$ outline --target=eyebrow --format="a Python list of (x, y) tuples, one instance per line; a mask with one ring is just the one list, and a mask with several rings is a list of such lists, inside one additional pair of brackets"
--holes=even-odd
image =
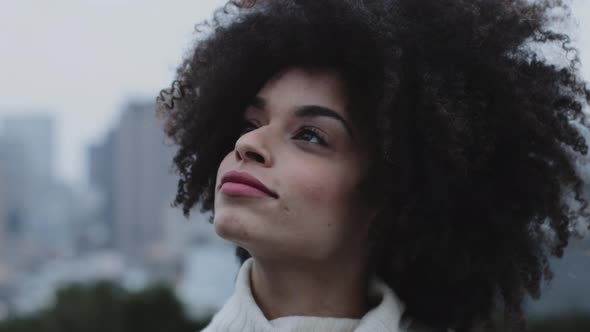
[[(352, 139), (354, 139), (353, 131), (344, 118), (339, 114), (335, 111), (329, 108), (323, 106), (315, 105), (304, 105), (299, 107), (295, 111), (295, 116), (301, 118), (307, 117), (308, 118), (322, 116), (332, 118), (338, 120), (344, 127)], [(249, 105), (257, 109), (265, 111), (266, 109), (266, 101), (263, 97), (256, 96), (250, 101)]]

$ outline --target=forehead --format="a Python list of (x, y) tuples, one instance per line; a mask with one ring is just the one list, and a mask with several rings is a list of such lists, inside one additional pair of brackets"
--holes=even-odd
[(302, 105), (317, 105), (331, 109), (345, 117), (348, 101), (344, 82), (336, 70), (328, 69), (309, 69), (295, 67), (297, 68), (290, 68), (280, 72), (271, 78), (261, 89), (257, 95), (265, 100), (272, 109), (291, 108)]

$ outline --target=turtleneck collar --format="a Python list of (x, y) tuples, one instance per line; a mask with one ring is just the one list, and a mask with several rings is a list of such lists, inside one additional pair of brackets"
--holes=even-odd
[(400, 321), (404, 308), (402, 304), (391, 289), (382, 281), (376, 278), (372, 279), (369, 286), (369, 298), (375, 306), (360, 319), (328, 317), (304, 316), (288, 316), (278, 318), (268, 321), (255, 301), (252, 293), (250, 276), (253, 259), (249, 258), (243, 264), (237, 276), (235, 291), (222, 308), (213, 318), (211, 322), (202, 332), (320, 332), (406, 332), (407, 326)]

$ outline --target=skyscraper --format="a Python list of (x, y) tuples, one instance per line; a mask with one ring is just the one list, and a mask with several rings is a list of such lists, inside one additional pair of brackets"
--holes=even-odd
[[(46, 220), (53, 218), (44, 208), (45, 198), (50, 196), (53, 182), (54, 140), (54, 120), (52, 116), (45, 114), (16, 114), (3, 117), (1, 121), (3, 130), (0, 134), (0, 184), (1, 188), (0, 193), (1, 206), (0, 211), (1, 231), (7, 245), (3, 252), (13, 257), (18, 248), (19, 241), (22, 237), (31, 235), (36, 227), (44, 227)], [(40, 234), (39, 239), (47, 238), (47, 234)], [(33, 243), (41, 244), (35, 240)]]
[(6, 233), (8, 229), (7, 224), (6, 196), (7, 187), (6, 186), (3, 165), (0, 158), (0, 258), (2, 257), (2, 253), (5, 253), (5, 248), (7, 244), (7, 235)]
[(113, 183), (113, 216), (116, 246), (122, 250), (127, 256), (141, 258), (155, 245), (162, 239), (164, 229), (165, 211), (169, 206), (173, 196), (175, 181), (169, 171), (172, 159), (173, 149), (165, 145), (165, 138), (161, 127), (157, 122), (154, 112), (154, 104), (150, 102), (133, 102), (128, 105), (123, 114), (119, 125), (113, 133), (113, 145), (112, 149), (113, 157), (112, 179)]
[(115, 164), (114, 157), (114, 143), (115, 131), (111, 130), (103, 141), (97, 144), (92, 145), (88, 150), (88, 175), (90, 184), (94, 190), (98, 192), (100, 199), (100, 205), (99, 218), (105, 237), (103, 245), (107, 247), (115, 247), (114, 236), (115, 232), (114, 209), (114, 204), (115, 194), (114, 189), (115, 185), (114, 180), (114, 168)]
[(55, 153), (54, 138), (55, 122), (53, 117), (47, 114), (16, 114), (7, 116), (3, 118), (3, 130), (2, 135), (5, 141), (11, 142), (13, 144), (18, 144), (26, 163), (27, 177), (33, 178), (32, 181), (37, 186), (49, 185), (54, 175), (54, 163)]

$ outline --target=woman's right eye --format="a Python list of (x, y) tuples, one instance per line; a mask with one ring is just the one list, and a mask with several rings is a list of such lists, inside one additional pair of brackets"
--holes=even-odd
[(240, 136), (245, 134), (250, 131), (254, 130), (258, 127), (253, 122), (246, 120), (244, 120), (241, 127), (240, 132)]

